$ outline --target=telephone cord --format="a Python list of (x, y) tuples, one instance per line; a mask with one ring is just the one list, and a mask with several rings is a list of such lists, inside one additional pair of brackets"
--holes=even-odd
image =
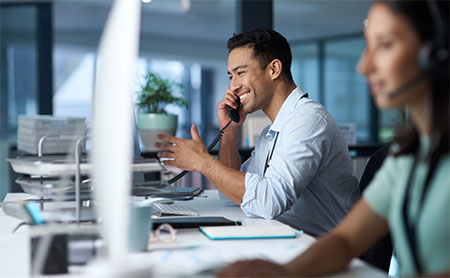
[[(208, 153), (212, 151), (212, 150), (215, 146), (221, 139), (223, 135), (225, 129), (231, 124), (232, 120), (230, 120), (218, 133), (214, 140), (211, 142), (207, 149), (208, 149)], [(169, 184), (172, 184), (180, 179), (188, 173), (190, 172), (185, 170), (184, 170), (176, 176), (168, 181)]]

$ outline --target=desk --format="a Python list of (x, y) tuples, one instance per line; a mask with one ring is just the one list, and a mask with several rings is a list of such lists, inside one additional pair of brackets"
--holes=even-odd
[[(197, 276), (196, 271), (205, 267), (242, 259), (259, 257), (282, 263), (289, 261), (313, 243), (315, 239), (305, 234), (293, 239), (232, 240), (214, 241), (209, 239), (196, 229), (180, 229), (177, 233), (177, 243), (178, 249), (172, 250), (160, 250), (135, 254), (136, 259), (150, 265), (154, 265), (154, 277), (165, 277), (177, 275)], [(0, 277), (20, 277), (29, 276), (30, 271), (28, 227), (22, 227), (14, 234), (10, 233), (20, 221), (6, 215), (0, 210)], [(191, 201), (177, 202), (195, 210), (203, 216), (223, 216), (232, 220), (242, 220), (248, 225), (284, 225), (276, 221), (245, 217), (238, 206), (222, 206), (216, 190), (207, 190), (200, 196)], [(385, 273), (378, 270), (355, 258), (347, 270), (333, 276), (358, 277), (388, 277)], [(187, 246), (197, 246), (197, 248), (182, 248)]]

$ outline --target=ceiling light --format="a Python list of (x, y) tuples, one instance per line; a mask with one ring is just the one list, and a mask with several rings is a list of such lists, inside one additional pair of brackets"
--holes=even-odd
[(181, 5), (184, 12), (189, 12), (191, 7), (191, 1), (189, 0), (181, 0)]
[(153, 0), (142, 0), (143, 3), (149, 3)]

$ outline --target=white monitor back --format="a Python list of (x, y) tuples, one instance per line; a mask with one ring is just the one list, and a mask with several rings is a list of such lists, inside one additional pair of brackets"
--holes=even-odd
[(135, 79), (136, 68), (135, 64), (137, 60), (139, 43), (141, 5), (140, 0), (115, 0), (106, 23), (99, 46), (93, 116), (92, 147), (93, 176), (95, 180), (95, 196), (98, 216), (101, 223), (101, 231), (107, 243), (109, 259), (119, 258), (125, 255), (128, 251), (129, 215), (129, 199), (131, 183), (131, 175), (130, 166), (133, 156), (133, 143), (134, 121), (132, 84)]

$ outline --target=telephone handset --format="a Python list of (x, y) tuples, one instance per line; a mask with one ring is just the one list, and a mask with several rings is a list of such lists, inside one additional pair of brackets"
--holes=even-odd
[[(232, 121), (239, 123), (240, 119), (238, 109), (234, 109), (230, 107), (227, 107), (227, 113), (230, 119), (230, 120), (225, 126), (225, 127), (221, 129), (215, 138), (210, 144), (208, 147), (208, 152), (210, 152), (214, 147), (221, 139), (225, 129), (230, 125)], [(166, 183), (170, 184), (174, 183), (188, 173), (190, 171), (183, 171), (173, 178)], [(238, 97), (237, 102), (238, 107), (242, 106), (241, 105), (240, 99)]]
[[(227, 111), (229, 118), (233, 121), (239, 124), (240, 118), (239, 114), (238, 109), (234, 109), (228, 106), (227, 107)], [(238, 98), (237, 101), (238, 108), (239, 107), (241, 106), (240, 98)]]

